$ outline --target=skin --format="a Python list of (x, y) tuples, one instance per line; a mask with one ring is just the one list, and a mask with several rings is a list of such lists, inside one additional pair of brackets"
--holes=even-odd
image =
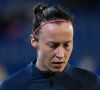
[(33, 46), (33, 47), (37, 48), (38, 58), (37, 64), (36, 67), (40, 69), (42, 71), (58, 72), (64, 71), (63, 70), (65, 67), (67, 63), (72, 52), (73, 46), (73, 27), (72, 25), (65, 22), (64, 22), (60, 24), (56, 24), (52, 23), (47, 24), (41, 28), (41, 32), (39, 36), (39, 40), (38, 42), (35, 40), (33, 35), (31, 35), (31, 42)]

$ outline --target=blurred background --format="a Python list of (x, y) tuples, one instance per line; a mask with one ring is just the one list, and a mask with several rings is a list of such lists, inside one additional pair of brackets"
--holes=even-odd
[(33, 8), (37, 3), (42, 2), (46, 3), (49, 6), (56, 5), (61, 7), (65, 10), (69, 12), (73, 16), (74, 30), (74, 47), (73, 52), (70, 58), (69, 62), (73, 65), (83, 68), (84, 68), (93, 72), (100, 76), (100, 21), (100, 0), (55, 0), (0, 0), (0, 81), (13, 74), (19, 70), (24, 67), (34, 59), (36, 58), (36, 51), (31, 45), (30, 40), (30, 36), (32, 32), (32, 26), (33, 12)]

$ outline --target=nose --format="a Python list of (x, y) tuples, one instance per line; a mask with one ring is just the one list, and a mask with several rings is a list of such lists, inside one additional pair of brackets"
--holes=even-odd
[(64, 51), (63, 47), (59, 47), (58, 49), (57, 47), (56, 56), (56, 57), (60, 59), (64, 57)]

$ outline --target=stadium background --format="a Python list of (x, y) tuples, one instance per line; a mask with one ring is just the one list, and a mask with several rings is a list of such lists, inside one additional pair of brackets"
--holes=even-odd
[(100, 0), (41, 0), (0, 0), (0, 81), (13, 74), (19, 70), (24, 67), (34, 59), (36, 58), (36, 51), (31, 45), (30, 40), (30, 36), (32, 32), (32, 26), (33, 10), (33, 6), (39, 2), (43, 2), (47, 4), (48, 6), (57, 5), (61, 7), (72, 15), (73, 19), (74, 27), (74, 47), (73, 52), (70, 58), (69, 62), (73, 65), (89, 70), (99, 75), (100, 77)]

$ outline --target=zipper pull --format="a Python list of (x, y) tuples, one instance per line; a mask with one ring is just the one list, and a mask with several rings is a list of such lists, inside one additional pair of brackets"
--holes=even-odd
[(53, 77), (54, 77), (53, 73), (50, 73), (50, 82), (51, 90), (52, 90), (53, 86)]

